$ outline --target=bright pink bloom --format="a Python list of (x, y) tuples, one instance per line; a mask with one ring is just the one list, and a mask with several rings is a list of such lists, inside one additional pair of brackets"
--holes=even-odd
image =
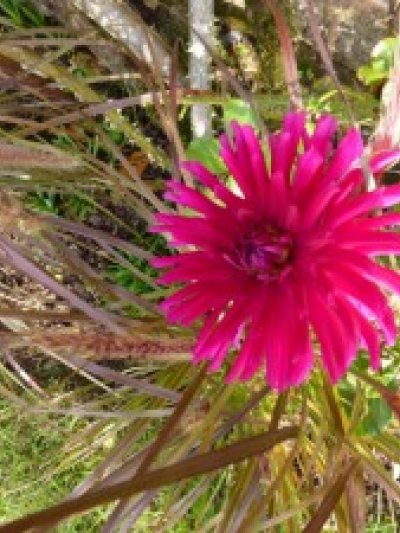
[[(184, 283), (183, 287), (160, 304), (169, 321), (187, 326), (202, 316), (204, 321), (194, 352), (194, 361), (210, 360), (209, 369), (215, 371), (220, 368), (230, 348), (237, 352), (227, 377), (228, 381), (249, 379), (262, 367), (266, 366), (266, 380), (271, 387), (280, 391), (303, 382), (313, 367), (313, 339), (318, 341), (324, 367), (333, 383), (338, 381), (354, 359), (359, 348), (368, 349), (373, 369), (379, 368), (381, 339), (392, 345), (397, 334), (394, 315), (387, 302), (385, 292), (390, 290), (400, 295), (400, 275), (374, 260), (378, 256), (400, 252), (400, 235), (389, 228), (400, 223), (400, 214), (380, 211), (400, 201), (400, 184), (380, 188), (366, 193), (359, 159), (364, 149), (360, 132), (350, 128), (334, 150), (331, 139), (336, 130), (336, 120), (328, 114), (320, 118), (312, 135), (306, 133), (304, 112), (286, 114), (281, 132), (269, 136), (270, 163), (266, 163), (261, 144), (251, 126), (232, 123), (233, 141), (222, 134), (220, 154), (240, 190), (237, 195), (199, 162), (186, 162), (182, 165), (208, 190), (206, 195), (175, 180), (169, 182), (166, 198), (197, 212), (195, 217), (176, 214), (157, 214), (154, 230), (172, 235), (171, 244), (181, 250), (175, 255), (156, 259), (154, 265), (170, 269), (159, 278), (163, 284)], [(393, 152), (371, 159), (370, 166), (373, 173), (381, 171), (394, 157)]]

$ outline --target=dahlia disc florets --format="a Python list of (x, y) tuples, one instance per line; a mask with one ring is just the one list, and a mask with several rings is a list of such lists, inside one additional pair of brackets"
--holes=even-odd
[[(153, 231), (169, 234), (177, 254), (154, 260), (154, 266), (168, 269), (159, 280), (165, 284), (181, 283), (182, 287), (162, 302), (161, 307), (169, 321), (187, 326), (200, 318), (204, 319), (194, 352), (194, 362), (208, 360), (210, 371), (218, 371), (231, 349), (235, 355), (226, 380), (248, 380), (263, 366), (266, 370), (266, 382), (278, 391), (304, 382), (314, 365), (314, 345), (318, 345), (323, 364), (333, 384), (341, 378), (361, 347), (369, 351), (372, 368), (379, 369), (381, 341), (393, 344), (396, 334), (394, 314), (387, 302), (387, 290), (400, 294), (400, 275), (376, 261), (376, 257), (400, 252), (400, 235), (392, 229), (400, 222), (400, 214), (381, 211), (400, 201), (400, 185), (384, 186), (368, 193), (360, 160), (365, 149), (358, 129), (349, 129), (335, 149), (332, 142), (337, 126), (333, 116), (324, 115), (318, 121), (312, 134), (307, 133), (304, 113), (291, 112), (286, 115), (281, 131), (272, 135), (262, 144), (252, 126), (232, 123), (232, 142), (225, 133), (220, 139), (220, 154), (236, 186), (232, 189), (198, 161), (186, 161), (183, 165), (203, 187), (200, 191), (177, 180), (169, 180), (165, 198), (191, 210), (192, 215), (158, 213)], [(399, 159), (399, 150), (377, 153), (368, 160), (373, 174), (382, 172), (386, 167)]]

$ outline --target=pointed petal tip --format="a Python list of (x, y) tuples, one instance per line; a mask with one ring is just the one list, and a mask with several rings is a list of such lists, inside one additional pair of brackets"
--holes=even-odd
[(397, 163), (400, 159), (400, 148), (395, 148), (397, 149), (383, 151), (372, 154), (369, 162), (372, 173), (380, 176), (387, 168), (392, 166)]

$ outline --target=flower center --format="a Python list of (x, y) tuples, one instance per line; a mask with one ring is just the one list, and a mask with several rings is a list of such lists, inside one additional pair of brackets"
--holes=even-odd
[(269, 226), (265, 226), (261, 229), (254, 230), (249, 233), (239, 242), (234, 251), (230, 256), (230, 262), (234, 263), (236, 267), (240, 268), (260, 280), (269, 281), (279, 278), (286, 272), (293, 255), (293, 241), (292, 236), (285, 231)]

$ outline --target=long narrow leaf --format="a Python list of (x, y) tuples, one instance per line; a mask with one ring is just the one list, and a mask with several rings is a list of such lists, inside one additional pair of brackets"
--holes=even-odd
[(96, 491), (82, 496), (78, 499), (62, 503), (7, 524), (0, 526), (0, 533), (20, 533), (30, 529), (51, 526), (74, 514), (83, 512), (96, 506), (105, 504), (121, 498), (126, 498), (138, 493), (170, 484), (198, 475), (205, 474), (242, 461), (265, 452), (282, 442), (296, 438), (298, 431), (297, 426), (289, 426), (272, 432), (268, 432), (244, 439), (236, 443), (208, 453), (198, 455), (169, 466), (148, 472), (137, 478), (113, 486), (100, 491)]
[(0, 239), (0, 248), (3, 252), (8, 262), (18, 269), (22, 271), (61, 297), (65, 299), (73, 306), (83, 311), (90, 317), (111, 330), (117, 333), (124, 333), (124, 329), (117, 324), (116, 321), (112, 321), (102, 310), (95, 308), (84, 301), (68, 289), (61, 285), (19, 252), (15, 245), (3, 236)]
[(353, 459), (345, 469), (337, 477), (333, 484), (327, 487), (325, 495), (320, 505), (314, 515), (304, 529), (302, 533), (319, 533), (331, 514), (342, 495), (350, 476), (352, 475), (359, 463), (359, 459)]

